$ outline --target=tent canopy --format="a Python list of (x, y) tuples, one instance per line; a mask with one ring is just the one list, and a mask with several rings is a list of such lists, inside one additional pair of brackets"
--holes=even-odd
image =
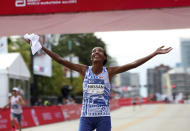
[(19, 79), (28, 80), (30, 77), (30, 73), (21, 55), (19, 54), (21, 53), (10, 53), (6, 54), (0, 54), (0, 62), (1, 60), (0, 69), (0, 74), (9, 74), (7, 75), (11, 78)]
[(116, 11), (109, 11), (91, 12), (69, 13), (65, 13), (38, 15), (31, 15), (9, 16), (0, 16), (0, 36), (23, 35), (26, 33), (49, 34), (49, 33), (56, 34), (60, 34), (83, 33), (98, 32), (109, 31), (113, 31), (136, 30), (150, 30), (173, 29), (179, 29), (190, 28), (190, 7), (180, 7), (176, 8), (172, 8), (150, 9), (128, 10)]

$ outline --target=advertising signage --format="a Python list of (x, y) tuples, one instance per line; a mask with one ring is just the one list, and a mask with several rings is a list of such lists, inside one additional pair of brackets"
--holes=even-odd
[(96, 11), (117, 10), (139, 9), (156, 8), (180, 7), (189, 6), (190, 6), (190, 0), (1, 0), (0, 9), (0, 15), (16, 15), (37, 14), (52, 13), (73, 12), (81, 12)]

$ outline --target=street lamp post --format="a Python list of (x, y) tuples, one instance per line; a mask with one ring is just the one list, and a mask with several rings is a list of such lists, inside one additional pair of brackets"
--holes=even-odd
[[(70, 39), (68, 42), (68, 49), (70, 52), (70, 54), (69, 61), (72, 62), (72, 53), (71, 55), (72, 51), (72, 41)], [(73, 73), (72, 75), (72, 70), (70, 70), (70, 80), (71, 86), (73, 81), (73, 75), (72, 77)]]

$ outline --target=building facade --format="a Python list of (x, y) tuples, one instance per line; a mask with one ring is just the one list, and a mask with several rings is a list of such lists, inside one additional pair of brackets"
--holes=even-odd
[(188, 68), (190, 68), (190, 39), (181, 39), (180, 41), (181, 45), (180, 43), (181, 49), (181, 55), (182, 65), (185, 71), (187, 71)]
[(140, 85), (139, 74), (137, 73), (123, 72), (125, 73), (121, 73), (120, 76), (120, 87), (128, 88), (127, 92), (125, 92), (125, 96), (128, 97), (136, 97), (140, 96)]
[(163, 80), (162, 85), (163, 83), (162, 87), (163, 93), (167, 95), (173, 99), (174, 99), (180, 94), (184, 95), (183, 96), (183, 99), (189, 99), (190, 97), (190, 72), (186, 72), (184, 69), (180, 68), (171, 70), (163, 75)]
[(152, 69), (148, 69), (147, 72), (147, 81), (148, 93), (150, 97), (150, 94), (162, 94), (162, 75), (171, 69), (169, 66), (166, 66), (161, 64), (161, 65), (158, 66)]

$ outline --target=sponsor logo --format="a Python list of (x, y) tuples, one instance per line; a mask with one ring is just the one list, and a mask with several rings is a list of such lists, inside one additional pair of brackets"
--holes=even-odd
[(34, 109), (32, 109), (31, 112), (32, 118), (36, 126), (40, 125), (39, 124), (38, 118)]
[(46, 112), (42, 114), (43, 120), (52, 120), (53, 119), (51, 113), (50, 112)]
[(104, 77), (103, 76), (99, 76), (99, 79), (103, 79)]
[(24, 0), (15, 0), (15, 6), (18, 7), (25, 7), (27, 4), (27, 6), (31, 6), (46, 5), (54, 5), (57, 4), (55, 5), (68, 4), (76, 4), (77, 2), (77, 0), (26, 0), (28, 1)]
[(22, 7), (26, 6), (26, 0), (16, 0), (15, 2), (15, 6), (18, 7)]

